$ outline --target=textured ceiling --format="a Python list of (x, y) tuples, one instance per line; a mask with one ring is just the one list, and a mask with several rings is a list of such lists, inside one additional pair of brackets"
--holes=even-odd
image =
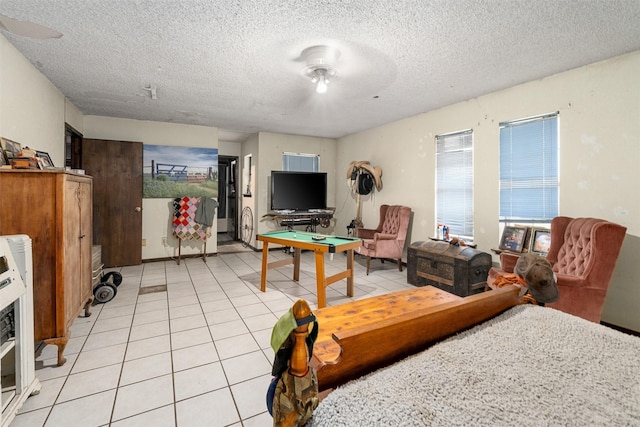
[[(84, 114), (202, 125), (220, 127), (222, 140), (237, 140), (259, 131), (330, 137), (339, 137), (549, 75), (640, 49), (640, 0), (403, 0), (269, 0), (0, 0), (0, 13), (10, 18), (40, 24), (64, 34), (61, 38), (43, 40), (17, 36), (3, 29), (1, 33), (39, 69)], [(304, 74), (305, 64), (300, 52), (313, 45), (329, 45), (341, 51), (335, 66), (337, 73), (325, 95), (316, 94), (310, 80)], [(157, 97), (154, 101), (145, 87), (155, 86)]]

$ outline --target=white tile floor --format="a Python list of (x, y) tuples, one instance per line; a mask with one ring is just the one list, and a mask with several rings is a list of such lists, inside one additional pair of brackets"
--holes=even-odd
[[(179, 266), (175, 261), (157, 262), (119, 269), (123, 278), (116, 297), (108, 303), (94, 306), (90, 318), (80, 317), (72, 324), (71, 337), (65, 351), (66, 365), (56, 367), (56, 346), (45, 346), (37, 352), (36, 373), (42, 385), (41, 393), (27, 399), (10, 427), (51, 427), (152, 426), (157, 427), (272, 426), (272, 419), (266, 410), (265, 395), (269, 383), (273, 353), (270, 347), (271, 329), (278, 318), (298, 299), (303, 298), (316, 308), (315, 267), (313, 253), (303, 252), (300, 283), (292, 282), (292, 265), (268, 271), (267, 293), (260, 292), (261, 252), (247, 252), (209, 257), (205, 264), (201, 258), (184, 259)], [(365, 258), (356, 255), (356, 279), (355, 300), (411, 287), (406, 281), (406, 269), (399, 273), (396, 263), (373, 260), (370, 275), (365, 274)], [(328, 305), (336, 305), (352, 299), (346, 297), (346, 280), (327, 288)], [(346, 264), (345, 254), (336, 254), (333, 259), (325, 255), (327, 277), (344, 269)], [(167, 291), (143, 293), (144, 288), (167, 284)], [(270, 251), (270, 260), (290, 256), (281, 251)]]

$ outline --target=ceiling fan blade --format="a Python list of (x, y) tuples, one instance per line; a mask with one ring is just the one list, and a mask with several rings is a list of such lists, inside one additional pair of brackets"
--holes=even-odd
[(20, 36), (38, 39), (60, 38), (63, 34), (57, 31), (35, 23), (17, 20), (0, 14), (0, 27), (13, 34)]

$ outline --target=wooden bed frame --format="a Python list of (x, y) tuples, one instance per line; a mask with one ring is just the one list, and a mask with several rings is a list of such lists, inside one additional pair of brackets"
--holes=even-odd
[[(403, 291), (320, 309), (315, 312), (319, 327), (319, 332), (309, 366), (316, 370), (321, 396), (339, 385), (418, 352), (441, 340), (481, 323), (502, 313), (513, 306), (523, 303), (519, 287), (512, 285), (507, 287), (462, 298), (430, 286)], [(306, 359), (306, 347), (302, 345), (296, 347), (305, 350), (303, 357), (292, 355), (291, 364), (299, 364)], [(306, 366), (298, 369), (306, 373)]]
[[(439, 304), (434, 300), (432, 308), (411, 310), (412, 304), (405, 306), (406, 312), (383, 320), (373, 319), (378, 311), (385, 312), (387, 307), (367, 313), (359, 301), (334, 307), (345, 315), (345, 327), (331, 334), (340, 345), (338, 360), (317, 367), (318, 387), (327, 390), (318, 394), (318, 406), (314, 408), (309, 426), (434, 425), (595, 425), (637, 425), (640, 418), (640, 396), (628, 391), (638, 389), (640, 342), (637, 338), (552, 308), (520, 303), (518, 286), (509, 287)], [(326, 318), (319, 309), (319, 331), (336, 318)], [(401, 360), (396, 360), (422, 346), (427, 347)], [(419, 298), (414, 304), (427, 304)], [(332, 384), (340, 385), (334, 389), (326, 389)], [(398, 306), (405, 298), (396, 298)], [(363, 320), (359, 326), (350, 322)], [(385, 367), (367, 373), (378, 366)]]

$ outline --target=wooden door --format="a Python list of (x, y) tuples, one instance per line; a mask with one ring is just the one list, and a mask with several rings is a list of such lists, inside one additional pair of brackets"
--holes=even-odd
[(82, 166), (88, 175), (93, 176), (93, 243), (102, 247), (102, 261), (106, 267), (110, 267), (142, 264), (142, 201), (143, 179), (143, 144), (139, 142), (87, 139), (82, 140)]

